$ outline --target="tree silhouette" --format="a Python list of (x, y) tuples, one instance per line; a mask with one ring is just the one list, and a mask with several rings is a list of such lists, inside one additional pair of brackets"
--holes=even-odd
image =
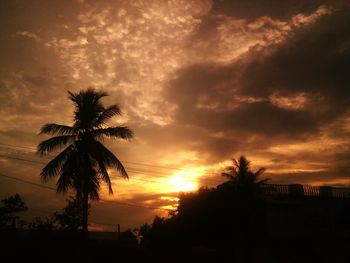
[(15, 194), (15, 195), (9, 197), (1, 200), (1, 202), (3, 205), (0, 209), (0, 228), (14, 228), (16, 227), (16, 223), (18, 219), (17, 213), (25, 211), (28, 209), (25, 203), (22, 199), (19, 194)]
[(226, 171), (221, 174), (229, 179), (229, 181), (238, 191), (242, 192), (251, 193), (260, 190), (261, 185), (265, 183), (270, 179), (266, 178), (268, 179), (259, 180), (259, 177), (265, 172), (266, 168), (260, 168), (255, 172), (251, 171), (250, 163), (245, 156), (241, 156), (238, 160), (232, 159), (234, 165), (226, 167)]
[(133, 131), (125, 126), (121, 126), (105, 127), (108, 120), (117, 115), (122, 115), (119, 106), (115, 104), (108, 107), (104, 107), (100, 100), (109, 94), (89, 88), (89, 89), (75, 93), (68, 91), (70, 100), (72, 101), (75, 107), (73, 126), (60, 125), (52, 123), (46, 124), (41, 128), (40, 134), (54, 135), (55, 136), (42, 142), (38, 146), (37, 151), (42, 157), (59, 148), (67, 147), (48, 163), (41, 171), (41, 177), (44, 182), (47, 182), (58, 176), (57, 185), (57, 192), (66, 192), (72, 187), (76, 192), (77, 200), (82, 204), (83, 224), (83, 232), (87, 235), (88, 227), (88, 206), (89, 200), (99, 200), (100, 181), (104, 181), (107, 184), (110, 194), (113, 194), (110, 178), (107, 169), (109, 167), (115, 167), (123, 178), (128, 178), (128, 175), (119, 159), (100, 142), (105, 138), (114, 138), (129, 139), (133, 137)]
[(55, 221), (55, 219), (51, 216), (47, 217), (43, 217), (45, 218), (39, 217), (35, 217), (32, 221), (27, 224), (29, 230), (34, 231), (44, 232), (48, 232), (56, 230)]
[(53, 217), (62, 230), (75, 231), (80, 230), (83, 224), (83, 219), (81, 211), (81, 203), (76, 199), (71, 196), (66, 201), (67, 205), (63, 208), (61, 213), (58, 212), (54, 213)]

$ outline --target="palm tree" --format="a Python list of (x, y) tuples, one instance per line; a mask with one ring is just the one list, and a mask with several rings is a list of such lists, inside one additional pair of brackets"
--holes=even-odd
[(234, 165), (226, 167), (226, 171), (221, 174), (229, 179), (229, 182), (233, 184), (238, 191), (242, 192), (249, 193), (256, 192), (259, 188), (270, 179), (259, 180), (259, 177), (265, 172), (266, 168), (260, 168), (255, 172), (251, 171), (250, 163), (245, 156), (241, 156), (238, 160), (232, 159)]
[(226, 201), (226, 197), (230, 197), (231, 202), (228, 208), (228, 217), (232, 224), (230, 227), (232, 235), (236, 240), (238, 247), (238, 258), (245, 262), (252, 262), (253, 258), (250, 257), (255, 253), (255, 240), (263, 237), (266, 233), (267, 226), (266, 219), (266, 205), (264, 196), (262, 194), (262, 185), (268, 181), (269, 179), (260, 180), (259, 177), (265, 172), (266, 168), (261, 168), (254, 172), (251, 170), (250, 163), (245, 156), (241, 156), (238, 160), (232, 158), (233, 165), (226, 167), (226, 171), (221, 174), (229, 179), (229, 181), (223, 184), (220, 189), (224, 190), (225, 195), (223, 200)]
[(129, 139), (133, 137), (133, 131), (125, 126), (120, 126), (106, 127), (106, 122), (113, 117), (122, 114), (118, 105), (112, 105), (108, 107), (104, 107), (100, 100), (109, 94), (89, 88), (89, 89), (75, 93), (68, 91), (70, 100), (72, 101), (75, 107), (73, 126), (69, 126), (51, 123), (43, 125), (39, 134), (46, 134), (55, 136), (43, 141), (39, 144), (37, 150), (40, 155), (44, 156), (59, 148), (66, 147), (41, 170), (41, 178), (45, 183), (57, 177), (57, 192), (67, 192), (70, 188), (76, 191), (77, 200), (81, 203), (83, 219), (83, 233), (87, 236), (88, 228), (88, 212), (89, 200), (98, 200), (101, 180), (106, 183), (109, 190), (109, 194), (113, 194), (111, 182), (107, 168), (114, 167), (118, 170), (121, 176), (127, 179), (128, 175), (119, 159), (100, 142), (105, 138), (114, 138)]

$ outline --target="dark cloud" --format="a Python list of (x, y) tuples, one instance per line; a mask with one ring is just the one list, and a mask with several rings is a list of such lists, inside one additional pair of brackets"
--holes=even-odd
[[(221, 143), (222, 139), (215, 139), (215, 133), (220, 132), (229, 140), (235, 136), (240, 136), (243, 142), (247, 135), (261, 136), (264, 147), (283, 141), (297, 141), (304, 140), (311, 135), (317, 137), (320, 129), (348, 113), (350, 96), (348, 86), (350, 82), (350, 78), (346, 71), (350, 66), (350, 14), (349, 9), (343, 9), (321, 18), (318, 22), (303, 29), (298, 30), (282, 43), (257, 51), (253, 50), (239, 60), (229, 65), (193, 65), (178, 72), (165, 91), (165, 97), (177, 106), (175, 117), (176, 122), (194, 127), (200, 127), (208, 132), (210, 140), (216, 140), (215, 149), (216, 156), (222, 149), (223, 153), (229, 143)], [(305, 106), (298, 109), (290, 109), (273, 103), (270, 98), (275, 94), (282, 94), (286, 96), (294, 97), (301, 92), (308, 95), (308, 101)], [(210, 144), (203, 140), (203, 145), (211, 150)]]
[[(322, 103), (317, 102), (313, 105), (314, 110), (323, 109), (322, 116), (316, 116), (315, 118), (328, 122), (348, 112), (349, 98), (349, 91), (348, 86), (350, 82), (350, 76), (346, 72), (350, 65), (350, 9), (348, 8), (334, 12), (332, 15), (326, 15), (313, 25), (299, 30), (289, 39), (284, 44), (271, 48), (266, 55), (262, 55), (248, 63), (242, 75), (241, 80), (242, 87), (241, 92), (246, 95), (265, 96), (265, 97), (277, 92), (289, 94), (294, 94), (298, 92), (305, 92), (319, 98), (323, 98)], [(253, 52), (252, 56), (257, 57)]]
[(220, 0), (218, 1), (214, 1), (213, 10), (212, 8), (213, 13), (223, 14), (235, 17), (247, 19), (255, 19), (262, 16), (268, 16), (276, 19), (280, 19), (284, 20), (288, 19), (292, 16), (299, 13), (303, 13), (307, 14), (312, 12), (318, 7), (323, 4), (332, 6), (336, 7), (341, 6), (347, 1), (339, 0), (341, 1), (333, 0), (282, 0), (284, 1), (276, 0), (264, 0), (266, 1), (256, 0), (243, 1), (237, 0)]
[(348, 176), (333, 170), (325, 170), (327, 171), (311, 172), (304, 172), (284, 173), (280, 173), (276, 174), (272, 173), (266, 173), (265, 176), (271, 179), (273, 183), (280, 184), (298, 184), (311, 185), (315, 184), (320, 185), (330, 185), (338, 187), (348, 187), (349, 185), (348, 181), (346, 180)]
[[(193, 137), (190, 142), (197, 141), (189, 148), (211, 156), (211, 161), (229, 157), (233, 152), (247, 149), (253, 146), (257, 148), (265, 147), (274, 142), (301, 139), (310, 134), (318, 133), (318, 126), (312, 115), (302, 110), (289, 110), (275, 106), (265, 99), (263, 101), (243, 102), (234, 97), (238, 94), (237, 83), (238, 74), (233, 69), (236, 65), (219, 67), (219, 66), (212, 67), (197, 65), (184, 70), (170, 83), (169, 87), (165, 92), (165, 97), (178, 106), (174, 118), (178, 126), (186, 127), (187, 136), (179, 135), (179, 129), (173, 129), (174, 136), (183, 139)], [(253, 135), (256, 139), (252, 140)]]

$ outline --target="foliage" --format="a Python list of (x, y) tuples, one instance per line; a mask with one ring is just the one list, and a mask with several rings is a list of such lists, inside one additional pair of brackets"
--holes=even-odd
[(43, 156), (60, 148), (66, 147), (42, 169), (41, 176), (42, 180), (46, 182), (58, 177), (57, 186), (57, 192), (66, 192), (70, 189), (74, 189), (76, 192), (77, 199), (81, 201), (83, 213), (83, 230), (87, 233), (88, 203), (89, 199), (98, 200), (101, 180), (106, 183), (111, 195), (113, 192), (111, 182), (107, 168), (112, 167), (116, 168), (124, 179), (129, 177), (122, 164), (116, 156), (100, 142), (105, 138), (114, 138), (129, 139), (133, 137), (133, 132), (127, 126), (118, 126), (106, 127), (106, 122), (115, 116), (122, 115), (118, 105), (112, 105), (105, 108), (100, 100), (108, 94), (90, 88), (76, 93), (69, 92), (69, 98), (75, 106), (73, 126), (69, 126), (51, 123), (44, 125), (41, 129), (40, 134), (46, 134), (54, 136), (42, 142), (38, 146), (38, 153)]
[(25, 203), (22, 199), (19, 194), (15, 194), (15, 195), (9, 197), (2, 200), (1, 201), (2, 205), (3, 205), (0, 209), (0, 228), (14, 228), (16, 227), (16, 223), (19, 218), (17, 215), (20, 212), (26, 211), (28, 209)]
[(226, 167), (225, 171), (222, 174), (222, 176), (227, 177), (230, 181), (224, 186), (229, 186), (239, 193), (244, 194), (251, 195), (259, 193), (262, 185), (270, 179), (259, 180), (259, 177), (265, 172), (266, 168), (261, 168), (254, 172), (251, 170), (250, 163), (245, 156), (241, 156), (238, 160), (232, 159), (234, 165)]
[(70, 198), (66, 200), (67, 205), (62, 209), (64, 210), (60, 213), (56, 212), (54, 215), (55, 222), (58, 224), (59, 228), (65, 230), (74, 231), (81, 230), (83, 223), (82, 206), (80, 201), (72, 197), (70, 197)]
[(82, 205), (78, 200), (73, 197), (69, 197), (66, 201), (66, 206), (62, 210), (62, 212), (56, 212), (51, 215), (47, 217), (35, 217), (33, 221), (25, 224), (31, 230), (45, 231), (62, 230), (68, 231), (75, 232), (82, 229), (83, 220), (82, 209)]
[(39, 231), (46, 232), (52, 231), (56, 229), (55, 221), (53, 217), (43, 217), (45, 218), (39, 217), (35, 217), (33, 221), (29, 222), (27, 225), (29, 230)]
[(143, 225), (140, 230), (143, 237), (142, 243), (147, 246), (158, 246), (186, 244), (187, 243), (201, 245), (214, 243), (219, 244), (229, 241), (235, 243), (239, 243), (260, 238), (264, 235), (266, 228), (265, 201), (259, 187), (268, 180), (259, 180), (259, 176), (265, 171), (264, 167), (253, 173), (250, 168), (250, 163), (243, 155), (238, 161), (234, 160), (234, 165), (225, 169), (223, 175), (231, 179), (227, 182), (219, 185), (215, 188), (201, 188), (196, 192), (184, 193), (180, 195), (177, 213), (169, 218), (162, 218), (156, 217), (151, 225)]

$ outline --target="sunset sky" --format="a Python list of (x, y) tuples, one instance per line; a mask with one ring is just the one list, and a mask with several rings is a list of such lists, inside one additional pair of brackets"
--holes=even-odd
[(253, 168), (267, 167), (266, 175), (275, 183), (299, 183), (315, 185), (349, 186), (350, 181), (350, 3), (345, 0), (251, 0), (247, 1), (233, 0), (156, 0), (114, 1), (64, 0), (60, 1), (38, 0), (1, 0), (0, 6), (0, 176), (0, 199), (18, 192), (28, 204), (27, 218), (46, 215), (62, 208), (68, 195), (58, 195), (53, 191), (13, 179), (13, 177), (40, 184), (40, 171), (48, 160), (35, 154), (37, 144), (48, 137), (37, 135), (44, 123), (72, 124), (73, 106), (67, 96), (67, 91), (77, 92), (90, 86), (110, 93), (103, 101), (106, 105), (119, 103), (124, 116), (111, 120), (110, 125), (126, 124), (135, 131), (135, 138), (130, 141), (105, 141), (106, 145), (123, 161), (130, 178), (129, 182), (120, 178), (115, 170), (110, 170), (115, 195), (110, 196), (103, 190), (103, 201), (92, 203), (91, 225), (93, 229), (107, 229), (107, 225), (97, 223), (121, 224), (122, 229), (138, 226), (153, 219), (155, 215), (167, 215), (165, 210), (151, 208), (169, 209), (176, 203), (178, 192), (197, 189), (201, 186), (214, 186), (224, 181), (219, 172), (234, 159), (243, 154), (252, 162)]

